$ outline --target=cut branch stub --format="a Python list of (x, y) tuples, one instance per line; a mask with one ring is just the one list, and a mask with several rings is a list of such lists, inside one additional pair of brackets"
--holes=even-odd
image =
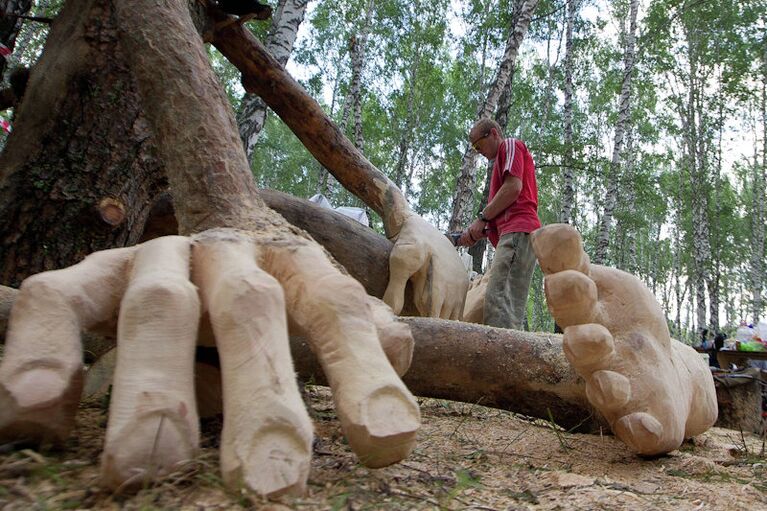
[(112, 226), (117, 226), (124, 222), (126, 217), (126, 212), (124, 204), (120, 200), (108, 197), (101, 200), (98, 206), (99, 213), (103, 221)]

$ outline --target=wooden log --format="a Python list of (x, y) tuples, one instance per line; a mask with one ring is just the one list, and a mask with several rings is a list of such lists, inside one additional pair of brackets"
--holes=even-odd
[(249, 92), (258, 94), (265, 102), (289, 127), (313, 156), (336, 177), (343, 186), (380, 215), (388, 237), (396, 236), (405, 218), (411, 211), (403, 194), (388, 177), (368, 161), (332, 121), (317, 102), (296, 82), (251, 33), (247, 28), (239, 24), (220, 25), (213, 33), (213, 44), (231, 63), (241, 71), (243, 86)]
[[(587, 402), (583, 382), (571, 369), (563, 354), (560, 335), (528, 333), (454, 321), (425, 318), (402, 318), (411, 328), (415, 341), (413, 363), (403, 379), (414, 395), (460, 401), (504, 409), (531, 416), (546, 419), (552, 418), (561, 426), (582, 431), (598, 431), (604, 424)], [(291, 337), (291, 348), (297, 373), (303, 381), (325, 382), (323, 371), (305, 340), (299, 337)], [(91, 335), (83, 336), (84, 350), (91, 355), (90, 360), (99, 358), (114, 347), (114, 337)], [(17, 293), (15, 289), (0, 286), (0, 293), (4, 306), (0, 308), (0, 325), (5, 324), (10, 306)], [(218, 365), (214, 349), (199, 348), (198, 361), (213, 365)], [(93, 388), (104, 388), (110, 376), (101, 363), (97, 382), (92, 382)]]
[[(454, 321), (414, 317), (400, 319), (410, 325), (415, 341), (413, 361), (403, 380), (415, 396), (447, 399), (503, 409), (547, 420), (551, 418), (563, 428), (591, 432), (610, 429), (587, 401), (583, 381), (571, 368), (563, 354), (561, 335), (522, 332)], [(300, 378), (321, 384), (325, 382), (322, 370), (304, 339), (291, 336), (291, 345), (295, 366)]]
[(269, 207), (279, 213), (290, 223), (308, 232), (318, 242), (357, 280), (363, 284), (368, 294), (381, 298), (385, 291), (389, 277), (389, 255), (394, 245), (381, 235), (344, 215), (330, 209), (321, 207), (308, 201), (275, 190), (261, 189), (259, 194)]

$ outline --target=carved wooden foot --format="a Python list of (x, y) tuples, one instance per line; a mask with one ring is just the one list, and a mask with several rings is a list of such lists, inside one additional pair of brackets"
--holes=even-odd
[(548, 305), (558, 324), (564, 328), (564, 348), (566, 356), (576, 371), (585, 379), (588, 399), (608, 420), (615, 434), (638, 453), (649, 455), (665, 453), (678, 448), (685, 438), (702, 433), (714, 424), (717, 416), (717, 407), (714, 384), (709, 370), (694, 350), (670, 338), (664, 315), (653, 295), (636, 277), (615, 269), (590, 264), (577, 231), (568, 225), (554, 224), (540, 229), (533, 234), (533, 246), (545, 276), (545, 289)]

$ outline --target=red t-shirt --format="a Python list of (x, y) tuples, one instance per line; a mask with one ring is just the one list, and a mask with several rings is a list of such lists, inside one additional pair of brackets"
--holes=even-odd
[(538, 194), (535, 173), (535, 166), (530, 152), (522, 141), (514, 138), (508, 138), (503, 141), (499, 147), (493, 166), (489, 194), (489, 202), (496, 195), (502, 184), (507, 173), (518, 178), (522, 181), (522, 188), (518, 197), (509, 207), (489, 223), (488, 236), (493, 246), (497, 246), (499, 238), (507, 233), (518, 232), (530, 233), (542, 226), (537, 214)]

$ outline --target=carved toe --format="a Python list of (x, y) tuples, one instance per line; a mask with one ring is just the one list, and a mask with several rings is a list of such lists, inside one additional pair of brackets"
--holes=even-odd
[(604, 326), (596, 324), (587, 324), (567, 327), (564, 331), (563, 346), (565, 354), (570, 362), (579, 373), (586, 368), (597, 366), (604, 367), (609, 363), (615, 351), (613, 337)]
[(592, 323), (596, 315), (596, 310), (598, 294), (596, 285), (590, 278), (582, 273), (572, 270), (568, 270), (553, 274), (545, 277), (545, 293), (548, 305), (559, 326), (566, 327), (579, 324)]
[(664, 453), (674, 449), (681, 443), (681, 437), (678, 441), (671, 439), (665, 439), (663, 425), (654, 417), (648, 413), (638, 412), (620, 418), (616, 422), (613, 427), (615, 434), (625, 443), (639, 454), (652, 455)]
[(607, 412), (619, 409), (627, 404), (631, 398), (631, 386), (629, 380), (624, 376), (613, 371), (605, 370), (601, 370), (593, 373), (586, 386), (586, 392), (588, 400), (596, 407), (601, 410)]

